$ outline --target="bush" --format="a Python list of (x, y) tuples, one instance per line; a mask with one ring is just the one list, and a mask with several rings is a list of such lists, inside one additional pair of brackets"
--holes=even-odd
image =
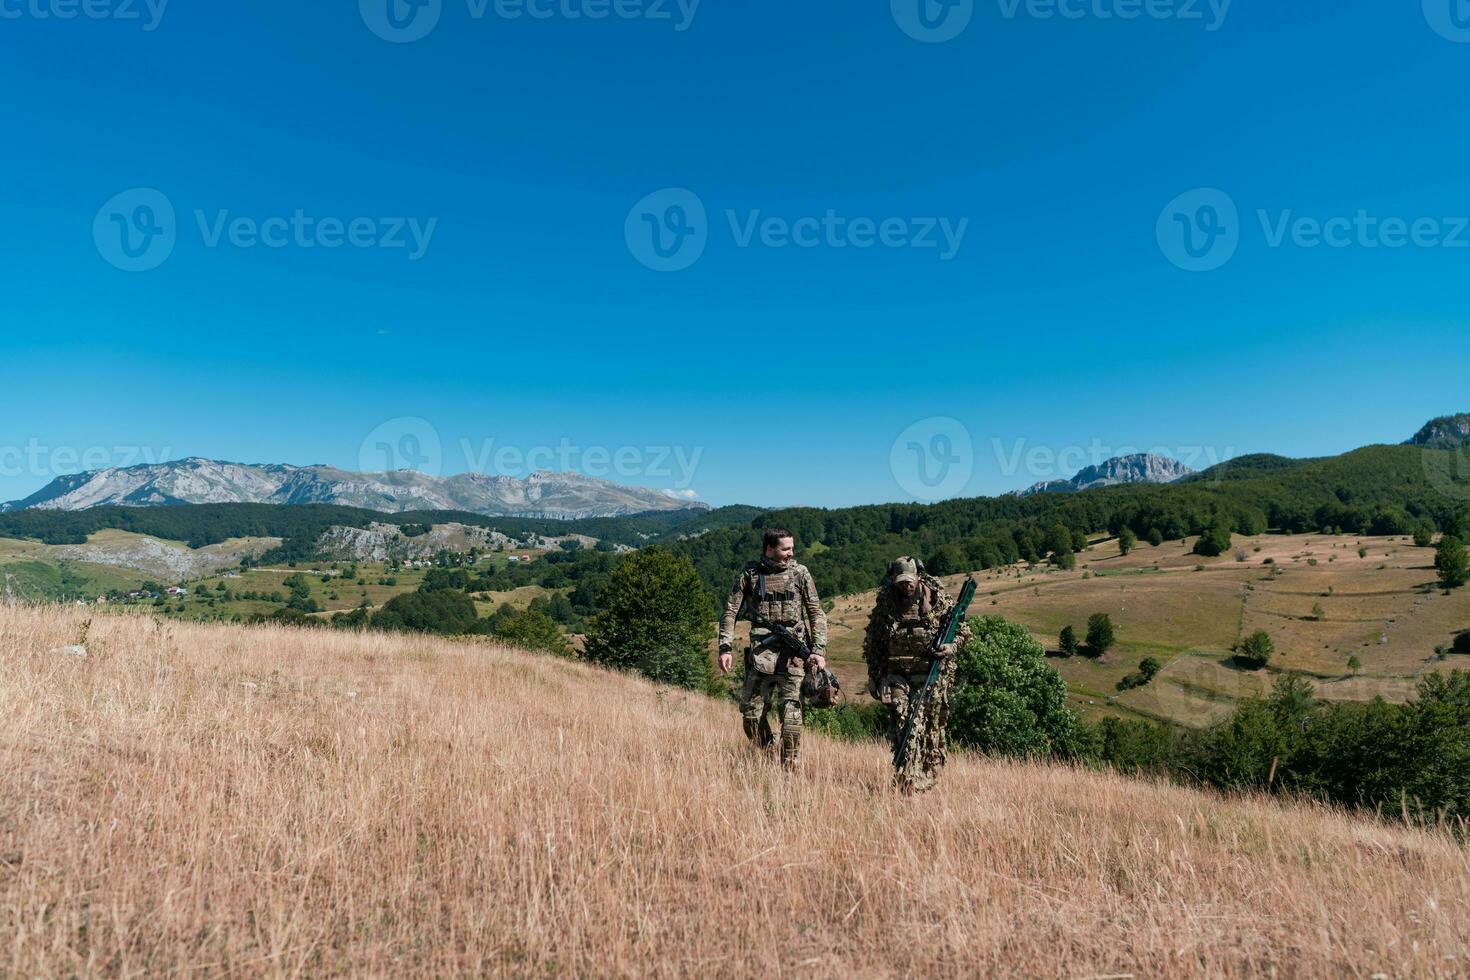
[(951, 705), (950, 732), (957, 743), (991, 754), (1021, 756), (1076, 755), (1083, 746), (1077, 720), (1066, 703), (1066, 686), (1058, 674), (1046, 663), (1044, 650), (1023, 627), (999, 617), (982, 617), (969, 620), (974, 636), (958, 654), (956, 685)]
[(1125, 691), (1144, 686), (1151, 682), (1163, 665), (1155, 658), (1148, 657), (1141, 661), (1137, 672), (1127, 674), (1116, 684), (1116, 690)]
[(331, 625), (335, 628), (348, 629), (361, 629), (370, 625), (371, 614), (370, 610), (360, 606), (348, 612), (338, 612), (333, 614), (330, 620)]
[(1193, 553), (1211, 558), (1225, 553), (1231, 546), (1231, 533), (1229, 529), (1218, 524), (1205, 529), (1194, 545)]
[(1430, 526), (1423, 524), (1419, 524), (1415, 529), (1413, 533), (1413, 541), (1416, 547), (1426, 547), (1430, 546), (1433, 540), (1433, 530)]
[(1059, 637), (1059, 649), (1062, 655), (1069, 658), (1078, 654), (1079, 646), (1075, 630), (1070, 624), (1061, 630)]
[(1092, 657), (1103, 657), (1113, 646), (1116, 640), (1115, 631), (1108, 614), (1098, 612), (1089, 617), (1086, 642)]
[(555, 621), (538, 609), (530, 609), (498, 619), (493, 631), (495, 636), (511, 644), (529, 649), (540, 650), (563, 656), (570, 656), (573, 652), (570, 644)]
[(886, 735), (888, 720), (887, 706), (878, 703), (862, 704), (842, 703), (830, 709), (807, 708), (803, 711), (804, 725), (810, 730), (814, 730), (836, 739), (848, 741), (863, 741), (880, 739)]
[(1164, 724), (1107, 717), (1085, 730), (1086, 757), (1091, 761), (1113, 767), (1121, 772), (1169, 771), (1176, 757), (1176, 730)]
[(1123, 527), (1120, 531), (1118, 537), (1120, 553), (1125, 556), (1132, 551), (1137, 542), (1137, 538), (1134, 532), (1128, 527)]
[(1415, 699), (1399, 706), (1380, 699), (1368, 703), (1314, 702), (1296, 716), (1278, 717), (1279, 745), (1278, 783), (1283, 787), (1339, 802), (1403, 815), (1413, 822), (1436, 823), (1442, 815), (1450, 820), (1470, 814), (1470, 675), (1457, 671), (1448, 676), (1430, 675), (1420, 681)]
[(429, 592), (404, 593), (393, 597), (371, 617), (371, 625), (377, 629), (448, 634), (462, 634), (476, 632), (478, 619), (474, 602), (465, 593), (447, 590), (437, 590)]
[(1470, 557), (1467, 557), (1466, 545), (1458, 538), (1452, 535), (1445, 535), (1438, 544), (1436, 552), (1435, 566), (1441, 577), (1441, 584), (1447, 589), (1463, 586), (1470, 577)]
[(597, 597), (601, 610), (587, 626), (586, 658), (617, 669), (634, 670), (654, 680), (694, 689), (704, 689), (711, 671), (708, 647), (714, 632), (710, 606), (696, 569), (687, 557), (677, 556), (658, 546), (651, 546), (624, 558), (613, 570)]
[[(300, 609), (289, 607), (283, 607), (268, 615), (257, 615), (251, 618), (251, 622), (265, 622), (306, 627), (324, 627), (328, 625), (325, 621), (309, 615)], [(183, 606), (176, 611), (183, 612)]]
[(1243, 701), (1228, 720), (1203, 732), (1190, 732), (1152, 723), (1108, 718), (1082, 732), (1088, 759), (1126, 771), (1167, 771), (1179, 778), (1220, 788), (1286, 792), (1400, 816), (1411, 823), (1452, 826), (1470, 814), (1470, 674), (1456, 671), (1447, 676), (1429, 675), (1420, 681), (1415, 699), (1396, 705), (1379, 698), (1369, 702), (1325, 702), (1316, 700), (1311, 685), (1298, 675), (1282, 676), (1268, 698)]
[(1192, 742), (1193, 770), (1207, 783), (1223, 789), (1265, 788), (1286, 749), (1285, 738), (1269, 706), (1265, 701), (1254, 699), (1242, 703), (1229, 720)]
[(427, 571), (418, 588), (422, 592), (445, 590), (454, 590), (467, 591), (471, 583), (469, 574), (462, 569), (434, 568)]
[(1147, 536), (1147, 540), (1151, 546), (1156, 547), (1160, 546), (1165, 539), (1161, 531), (1156, 527), (1150, 529)]
[(1060, 564), (1061, 556), (1065, 554), (1072, 554), (1074, 550), (1073, 531), (1064, 524), (1056, 523), (1046, 533), (1041, 547), (1044, 554), (1049, 554), (1053, 564)]
[(1257, 630), (1241, 643), (1237, 649), (1237, 659), (1255, 669), (1260, 669), (1266, 666), (1274, 652), (1274, 642), (1268, 633), (1263, 630)]

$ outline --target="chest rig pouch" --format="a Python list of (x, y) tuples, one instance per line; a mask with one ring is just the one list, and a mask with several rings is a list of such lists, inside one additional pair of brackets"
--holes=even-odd
[(888, 669), (893, 672), (906, 674), (927, 671), (932, 661), (930, 650), (938, 622), (931, 593), (927, 587), (921, 587), (919, 595), (909, 608), (895, 613), (888, 632)]
[[(769, 582), (764, 572), (757, 571), (753, 591), (746, 598), (753, 609), (769, 620), (792, 629), (799, 634), (804, 633), (800, 590), (795, 569), (789, 569), (771, 576)], [(772, 674), (785, 671), (791, 658), (788, 653), (773, 645), (750, 651), (748, 668), (763, 674)], [(752, 638), (753, 648), (766, 633), (755, 625), (752, 616)], [(797, 669), (802, 669), (798, 660)]]

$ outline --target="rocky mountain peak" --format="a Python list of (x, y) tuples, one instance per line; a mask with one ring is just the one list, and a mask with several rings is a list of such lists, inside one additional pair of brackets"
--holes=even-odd
[(1443, 416), (1429, 421), (1411, 438), (1404, 444), (1433, 449), (1459, 449), (1470, 445), (1470, 413), (1460, 413), (1455, 415)]
[(1170, 483), (1192, 474), (1193, 470), (1172, 458), (1146, 453), (1139, 453), (1112, 458), (1101, 463), (1084, 468), (1071, 478), (1043, 481), (1017, 493), (1020, 497), (1040, 493), (1073, 493), (1097, 487), (1129, 483)]

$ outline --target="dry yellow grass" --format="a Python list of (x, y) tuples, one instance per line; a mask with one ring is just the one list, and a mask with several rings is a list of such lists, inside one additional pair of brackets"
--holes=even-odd
[(808, 739), (804, 771), (790, 778), (746, 749), (732, 706), (552, 659), (446, 640), (167, 623), (116, 614), (95, 620), (87, 660), (48, 651), (76, 639), (77, 610), (0, 607), (0, 975), (22, 976), (239, 974), (707, 976), (1225, 976), (1464, 975), (1470, 968), (1470, 867), (1465, 850), (1444, 838), (1322, 808), (1216, 796), (1065, 768), (958, 758), (935, 793), (911, 800), (888, 790), (882, 748)]

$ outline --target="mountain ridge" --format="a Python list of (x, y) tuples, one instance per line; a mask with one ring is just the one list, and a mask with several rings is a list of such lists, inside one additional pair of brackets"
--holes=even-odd
[(1112, 458), (1101, 463), (1085, 467), (1071, 478), (1041, 481), (1025, 489), (1013, 492), (1015, 496), (1025, 497), (1041, 493), (1074, 493), (1097, 487), (1136, 483), (1160, 484), (1173, 482), (1194, 474), (1193, 470), (1172, 458), (1148, 453), (1137, 453)]
[(189, 456), (180, 460), (101, 469), (61, 476), (27, 498), (0, 505), (0, 511), (32, 509), (81, 510), (99, 506), (151, 507), (206, 503), (339, 504), (390, 513), (420, 510), (454, 510), (497, 517), (570, 519), (624, 516), (637, 513), (710, 508), (707, 503), (668, 491), (626, 485), (576, 472), (537, 471), (524, 478), (469, 472), (440, 478), (411, 469), (380, 473), (353, 472), (322, 464), (302, 466), (283, 463), (248, 464)]

